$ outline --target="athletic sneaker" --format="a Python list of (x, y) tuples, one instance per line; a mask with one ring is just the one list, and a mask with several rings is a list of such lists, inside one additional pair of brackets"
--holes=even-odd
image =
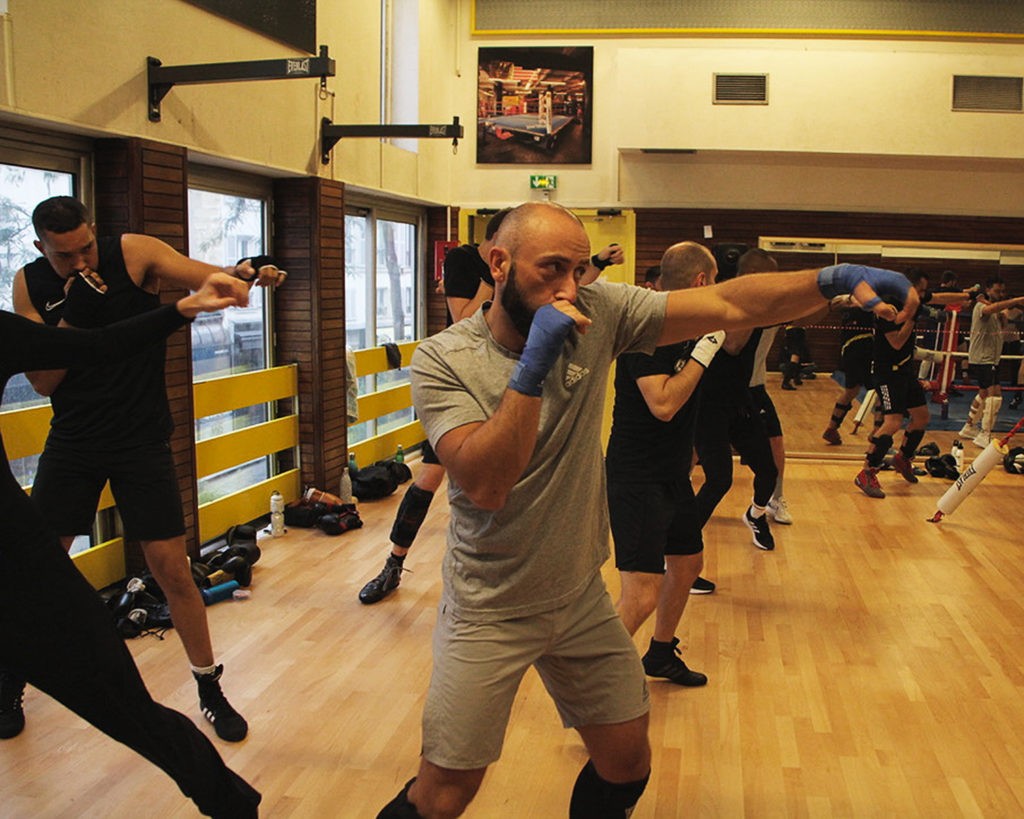
[(877, 470), (873, 468), (865, 468), (859, 473), (855, 479), (855, 485), (871, 498), (885, 498), (885, 494), (879, 484), (877, 477)]
[(763, 514), (760, 518), (755, 518), (752, 514), (752, 507), (749, 507), (742, 518), (752, 532), (752, 541), (755, 546), (761, 550), (770, 551), (775, 548), (774, 540), (770, 530), (767, 513)]
[(670, 644), (660, 644), (656, 647), (653, 638), (647, 653), (643, 656), (642, 661), (645, 672), (648, 676), (667, 679), (676, 684), (688, 687), (696, 687), (705, 685), (708, 681), (706, 675), (690, 670), (678, 655), (682, 654), (678, 647), (679, 639), (674, 636)]
[(23, 707), (23, 696), (26, 682), (7, 673), (0, 673), (0, 739), (7, 739), (12, 738), (20, 734), (24, 728), (25, 722)]
[(981, 433), (981, 429), (975, 424), (968, 420), (961, 429), (958, 434), (961, 439), (966, 438), (975, 438)]
[(822, 438), (830, 445), (842, 445), (842, 439), (838, 429), (829, 426), (822, 434)]
[(978, 434), (973, 440), (974, 445), (983, 448), (987, 447), (991, 440), (991, 436), (989, 432), (982, 430)]
[(698, 576), (692, 585), (689, 593), (695, 595), (709, 594), (714, 592), (717, 584), (702, 577)]
[(223, 671), (223, 665), (217, 665), (213, 673), (200, 675), (193, 672), (199, 691), (200, 707), (205, 718), (213, 725), (218, 736), (226, 741), (237, 742), (245, 738), (248, 730), (247, 722), (228, 702), (219, 684)]
[(380, 601), (397, 589), (400, 583), (403, 566), (393, 555), (389, 555), (382, 571), (364, 586), (359, 593), (359, 600), (364, 604), (372, 604)]
[(767, 509), (773, 520), (777, 523), (785, 525), (789, 525), (793, 523), (792, 517), (788, 509), (788, 505), (784, 497), (773, 498), (769, 502)]
[(908, 482), (914, 484), (918, 483), (918, 479), (913, 468), (911, 463), (902, 452), (898, 452), (891, 458), (891, 466)]

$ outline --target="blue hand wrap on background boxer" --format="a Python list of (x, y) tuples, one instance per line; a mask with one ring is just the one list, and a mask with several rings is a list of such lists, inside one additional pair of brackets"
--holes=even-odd
[(532, 397), (541, 397), (544, 380), (560, 353), (566, 337), (575, 325), (575, 320), (549, 303), (538, 309), (533, 318), (529, 334), (524, 348), (508, 384), (510, 389)]
[[(845, 263), (822, 268), (819, 272), (817, 282), (820, 291), (825, 298), (830, 299), (840, 295), (851, 294), (860, 282), (866, 282), (880, 296), (890, 295), (898, 297), (901, 303), (906, 301), (911, 286), (909, 280), (902, 274), (888, 270), (861, 265)], [(870, 302), (862, 307), (869, 311), (874, 304)]]

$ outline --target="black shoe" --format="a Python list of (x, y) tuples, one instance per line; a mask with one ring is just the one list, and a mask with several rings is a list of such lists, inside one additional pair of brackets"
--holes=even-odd
[(762, 550), (769, 551), (774, 550), (775, 546), (774, 540), (769, 527), (767, 512), (758, 518), (753, 517), (750, 506), (742, 518), (752, 533), (752, 541), (755, 546)]
[(25, 722), (23, 707), (23, 698), (25, 686), (25, 681), (3, 671), (0, 675), (0, 739), (8, 739), (18, 736), (24, 728)]
[(226, 741), (237, 742), (245, 738), (248, 730), (247, 722), (228, 702), (221, 689), (219, 682), (223, 672), (223, 665), (218, 665), (213, 673), (201, 675), (193, 673), (199, 690), (200, 707), (205, 718), (213, 725), (218, 736)]
[(702, 577), (698, 576), (692, 585), (692, 586), (688, 593), (695, 595), (709, 594), (714, 592), (717, 584)]
[(377, 815), (377, 819), (414, 819), (421, 816), (412, 804), (408, 801), (408, 791), (412, 784), (416, 781), (416, 776), (408, 781), (395, 798), (385, 805)]
[(657, 650), (652, 639), (651, 646), (642, 659), (644, 670), (647, 675), (653, 677), (665, 678), (676, 684), (688, 687), (697, 687), (705, 685), (708, 681), (706, 675), (690, 670), (680, 658), (681, 651), (678, 647), (679, 639), (674, 637), (670, 645), (671, 651), (665, 649), (663, 643)]
[(402, 564), (393, 555), (389, 555), (382, 571), (364, 586), (359, 593), (359, 600), (364, 604), (372, 604), (380, 601), (397, 589), (400, 584), (401, 574), (404, 569)]
[(1009, 407), (1012, 409), (1016, 409), (1020, 407), (1022, 402), (1022, 396), (1021, 392), (1017, 392), (1009, 403)]

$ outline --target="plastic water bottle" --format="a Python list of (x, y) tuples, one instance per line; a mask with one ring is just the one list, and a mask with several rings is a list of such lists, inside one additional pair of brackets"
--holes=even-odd
[(953, 456), (956, 466), (957, 471), (961, 473), (963, 472), (964, 462), (964, 448), (962, 443), (957, 439), (955, 439), (951, 447), (951, 453)]
[(352, 481), (348, 467), (344, 467), (340, 481), (339, 490), (339, 496), (343, 504), (352, 503)]
[(272, 536), (277, 537), (283, 535), (285, 531), (284, 522), (284, 505), (283, 496), (276, 490), (271, 494), (270, 501), (270, 531)]
[(404, 463), (404, 451), (403, 447), (400, 443), (397, 447), (395, 458), (395, 463)]

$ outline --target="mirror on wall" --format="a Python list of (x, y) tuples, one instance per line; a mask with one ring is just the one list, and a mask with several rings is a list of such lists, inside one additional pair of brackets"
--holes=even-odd
[[(843, 262), (859, 263), (906, 272), (915, 267), (927, 273), (931, 290), (938, 287), (944, 271), (954, 271), (959, 287), (966, 288), (996, 275), (1005, 281), (1008, 296), (1024, 295), (1024, 245), (995, 245), (901, 241), (889, 242), (787, 237), (760, 237), (759, 246), (776, 257), (781, 271), (812, 268)], [(768, 388), (781, 418), (788, 456), (862, 459), (872, 423), (869, 415), (858, 428), (854, 420), (859, 404), (848, 414), (841, 431), (842, 445), (831, 445), (821, 438), (842, 387), (833, 377), (840, 358), (839, 314), (827, 313), (803, 321), (809, 354), (814, 366), (814, 376), (791, 391), (781, 389), (782, 377), (778, 367), (783, 347), (783, 330), (779, 332), (768, 359)], [(925, 441), (935, 441), (945, 453), (963, 423), (975, 390), (960, 377), (959, 366), (953, 387), (945, 401), (929, 391), (931, 420)], [(1007, 431), (1022, 413), (1009, 406), (1014, 392), (1006, 392), (996, 431)], [(1020, 359), (1004, 358), (999, 372), (1004, 389), (1016, 380)], [(966, 350), (968, 308), (958, 321), (956, 335), (959, 347)], [(920, 340), (935, 345), (928, 321), (919, 321), (917, 332)], [(922, 378), (939, 380), (938, 365), (925, 366), (921, 372)], [(1008, 329), (1007, 341), (1021, 338), (1019, 324)]]

